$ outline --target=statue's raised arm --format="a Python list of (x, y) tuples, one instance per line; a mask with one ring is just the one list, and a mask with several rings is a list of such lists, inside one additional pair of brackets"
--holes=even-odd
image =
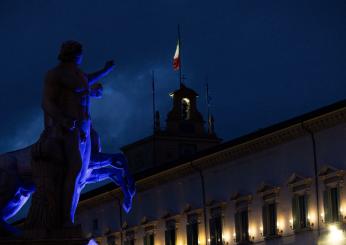
[(106, 76), (114, 69), (115, 65), (113, 60), (111, 60), (106, 62), (104, 68), (100, 70), (93, 73), (91, 73), (87, 74), (88, 82), (90, 86), (97, 82), (98, 81), (102, 78)]

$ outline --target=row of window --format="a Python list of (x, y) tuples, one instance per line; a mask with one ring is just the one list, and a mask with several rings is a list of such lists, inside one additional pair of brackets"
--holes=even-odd
[[(299, 195), (295, 194), (292, 198), (292, 213), (291, 228), (296, 231), (298, 231), (312, 228), (313, 224), (309, 219), (308, 211), (309, 195), (305, 193)], [(262, 209), (262, 236), (265, 238), (271, 238), (279, 236), (281, 232), (277, 226), (277, 203), (274, 198), (269, 200), (265, 200)], [(326, 188), (323, 194), (324, 211), (323, 222), (328, 223), (341, 221), (342, 219), (340, 211), (340, 187), (335, 187), (333, 188)], [(248, 204), (244, 205), (240, 205), (235, 209), (237, 210), (234, 216), (235, 240), (238, 243), (248, 242), (252, 240), (249, 233), (249, 221)], [(221, 208), (215, 208), (211, 210), (211, 217), (209, 221), (210, 245), (223, 245), (222, 229), (223, 223), (221, 212)], [(198, 218), (197, 214), (190, 214), (187, 218), (186, 232), (187, 240), (187, 245), (198, 245), (199, 243), (198, 237), (199, 233), (198, 228)], [(170, 220), (166, 222), (165, 241), (165, 245), (176, 245), (176, 225), (175, 220)], [(143, 245), (154, 245), (154, 232), (148, 231), (143, 238)], [(134, 233), (130, 235), (126, 234), (125, 245), (134, 245)], [(97, 221), (93, 220), (93, 229), (97, 228)], [(111, 245), (116, 244), (112, 239)]]

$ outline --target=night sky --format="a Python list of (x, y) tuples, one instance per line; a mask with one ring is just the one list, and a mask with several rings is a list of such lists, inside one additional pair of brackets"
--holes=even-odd
[(205, 82), (208, 77), (217, 134), (224, 139), (228, 140), (343, 99), (346, 95), (346, 2), (342, 0), (327, 1), (323, 0), (282, 0), (226, 0), (222, 1), (198, 0), (159, 0), (155, 1), (143, 0), (118, 1), (114, 0), (93, 1), (79, 0), (0, 0), (0, 50), (1, 92), (0, 152), (14, 150), (28, 145), (36, 141), (43, 127), (42, 112), (40, 108), (43, 78), (46, 71), (57, 64), (57, 54), (62, 41), (72, 39), (80, 41), (84, 46), (85, 59), (82, 68), (88, 72), (102, 68), (106, 60), (115, 59), (117, 69), (104, 80), (104, 98), (92, 102), (92, 116), (95, 127), (101, 136), (104, 150), (108, 152), (117, 152), (120, 146), (149, 135), (152, 129), (151, 92), (151, 70), (156, 71), (157, 106), (161, 113), (161, 121), (165, 121), (166, 114), (171, 106), (171, 100), (168, 93), (178, 88), (178, 74), (172, 70), (172, 61), (177, 39), (177, 23), (182, 24), (182, 54), (183, 72), (187, 78), (186, 84), (200, 94), (199, 100), (200, 112), (206, 113), (204, 93)]

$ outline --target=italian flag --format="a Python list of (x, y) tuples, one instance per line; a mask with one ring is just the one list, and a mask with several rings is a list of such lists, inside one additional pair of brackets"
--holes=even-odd
[(173, 66), (174, 70), (179, 70), (180, 68), (180, 61), (179, 46), (179, 41), (178, 41), (175, 52), (173, 59)]

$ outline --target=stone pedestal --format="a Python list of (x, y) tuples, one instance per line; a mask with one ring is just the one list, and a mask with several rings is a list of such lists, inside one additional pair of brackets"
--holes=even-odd
[(21, 239), (23, 240), (17, 239), (1, 239), (0, 241), (0, 245), (88, 245), (89, 241), (88, 239), (35, 239), (31, 240)]
[(80, 225), (74, 225), (68, 228), (52, 230), (44, 229), (39, 229), (35, 228), (31, 229), (27, 227), (22, 231), (22, 235), (16, 237), (12, 236), (4, 238), (0, 238), (0, 245), (88, 245), (89, 239), (84, 238), (82, 232)]
[(83, 239), (81, 227), (80, 225), (75, 225), (68, 228), (51, 230), (45, 229), (40, 229), (36, 228), (32, 229), (26, 228), (23, 231), (23, 236), (21, 236), (25, 239), (54, 239), (66, 239), (64, 240), (71, 239)]

